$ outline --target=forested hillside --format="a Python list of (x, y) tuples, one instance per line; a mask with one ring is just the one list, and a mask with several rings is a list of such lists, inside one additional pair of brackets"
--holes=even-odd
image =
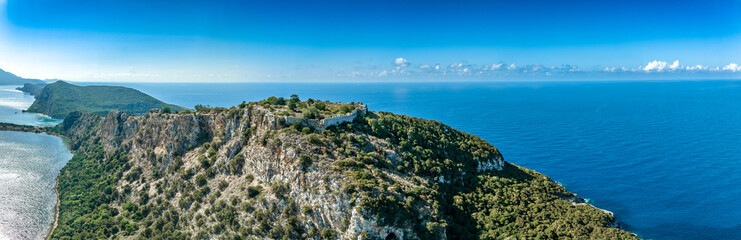
[(166, 113), (158, 110), (138, 117), (115, 111), (107, 114), (72, 113), (54, 131), (68, 137), (75, 156), (59, 175), (60, 213), (53, 239), (252, 239), (499, 239), (635, 239), (634, 235), (616, 228), (612, 214), (582, 203), (579, 198), (542, 174), (505, 162), (496, 148), (478, 137), (454, 129), (439, 122), (382, 112), (368, 111), (351, 122), (319, 131), (298, 122), (290, 125), (271, 109), (281, 109), (290, 104), (302, 109), (315, 108), (316, 101), (301, 101), (296, 97), (286, 101), (263, 101), (259, 103), (244, 103), (232, 108), (199, 107), (197, 112)]

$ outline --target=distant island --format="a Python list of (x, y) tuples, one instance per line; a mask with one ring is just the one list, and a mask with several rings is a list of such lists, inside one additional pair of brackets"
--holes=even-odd
[(44, 114), (54, 118), (63, 118), (72, 112), (78, 111), (95, 113), (106, 114), (110, 111), (119, 111), (135, 115), (140, 115), (144, 114), (152, 109), (162, 109), (177, 112), (186, 109), (182, 107), (165, 103), (137, 90), (129, 88), (117, 86), (78, 86), (62, 81), (58, 81), (47, 85), (38, 91), (37, 85), (24, 85), (23, 90), (35, 94), (36, 99), (27, 111), (31, 112)]
[[(542, 174), (504, 161), (498, 149), (482, 139), (438, 122), (384, 112), (373, 112), (360, 103), (337, 103), (308, 99), (303, 101), (293, 94), (289, 99), (274, 97), (229, 108), (197, 106), (195, 111), (185, 110), (178, 112), (157, 109), (138, 116), (111, 110), (104, 118), (100, 114), (108, 104), (97, 107), (93, 113), (72, 111), (83, 105), (66, 105), (68, 114), (60, 125), (42, 130), (67, 138), (74, 156), (62, 170), (58, 179), (60, 205), (56, 226), (50, 237), (54, 239), (263, 239), (620, 239), (636, 239), (636, 235), (619, 229), (613, 214), (594, 207)], [(81, 99), (80, 94), (100, 95), (96, 88), (84, 88), (61, 82), (49, 85), (40, 99), (66, 92), (66, 99)]]
[(0, 70), (0, 85), (23, 85), (27, 83), (36, 84), (45, 84), (45, 82), (41, 80), (35, 79), (30, 79), (22, 78), (14, 74), (5, 71), (1, 69)]

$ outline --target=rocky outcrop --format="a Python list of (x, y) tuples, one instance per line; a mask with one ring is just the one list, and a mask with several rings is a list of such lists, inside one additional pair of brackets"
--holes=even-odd
[[(230, 200), (230, 196), (239, 196), (248, 201), (244, 186), (261, 186), (265, 189), (270, 189), (271, 185), (284, 184), (289, 187), (285, 198), (266, 196), (267, 205), (285, 206), (288, 198), (299, 206), (311, 206), (312, 214), (301, 213), (305, 229), (332, 229), (343, 238), (355, 238), (365, 231), (374, 236), (385, 236), (393, 232), (400, 239), (414, 238), (409, 229), (399, 229), (381, 226), (357, 213), (356, 204), (351, 204), (351, 196), (343, 193), (342, 187), (346, 185), (345, 178), (341, 172), (332, 171), (332, 163), (336, 161), (331, 155), (318, 155), (309, 171), (300, 163), (300, 155), (317, 151), (316, 146), (308, 142), (305, 135), (280, 133), (284, 119), (259, 106), (252, 106), (239, 110), (235, 117), (230, 118), (225, 114), (167, 114), (154, 110), (142, 116), (135, 116), (116, 111), (111, 112), (104, 116), (88, 113), (71, 113), (59, 127), (72, 139), (98, 138), (108, 155), (125, 148), (131, 157), (132, 168), (141, 167), (145, 175), (155, 169), (164, 172), (174, 165), (178, 159), (182, 161), (181, 169), (197, 169), (201, 164), (198, 159), (213, 146), (217, 146), (213, 166), (224, 174), (217, 175), (206, 185), (213, 189), (218, 189), (218, 183), (225, 180), (230, 186), (222, 190), (223, 200)], [(140, 189), (163, 180), (152, 179), (146, 182), (121, 182), (120, 186), (130, 186), (134, 189)], [(227, 167), (236, 156), (243, 156), (245, 164), (232, 175)], [(185, 194), (180, 194), (169, 201), (178, 206)], [(266, 145), (259, 143), (265, 137), (271, 137)], [(244, 138), (246, 129), (253, 132), (250, 137)], [(254, 181), (245, 180), (246, 175), (254, 176)], [(95, 136), (89, 136), (91, 128), (95, 130)], [(276, 143), (290, 143), (277, 147)], [(157, 198), (154, 191), (151, 198)], [(394, 156), (393, 150), (388, 150)], [(246, 215), (240, 217), (251, 218)]]
[[(153, 110), (139, 117), (113, 110), (105, 115), (73, 112), (55, 129), (69, 138), (76, 155), (91, 152), (94, 159), (87, 164), (100, 164), (114, 170), (106, 181), (116, 181), (103, 191), (111, 198), (104, 208), (118, 214), (115, 227), (109, 227), (103, 238), (151, 238), (154, 231), (164, 235), (174, 231), (194, 239), (256, 238), (321, 239), (446, 239), (462, 229), (472, 233), (478, 230), (474, 217), (485, 217), (500, 199), (512, 208), (523, 209), (515, 199), (525, 202), (561, 197), (554, 204), (569, 205), (548, 216), (560, 216), (593, 209), (567, 209), (581, 198), (560, 188), (546, 177), (506, 163), (495, 148), (481, 139), (435, 122), (390, 114), (355, 111), (351, 124), (340, 125), (321, 132), (304, 133), (289, 125), (286, 119), (257, 104), (244, 104), (243, 106), (205, 112), (176, 114)], [(612, 219), (612, 215), (596, 211), (599, 219)], [(526, 198), (535, 192), (541, 195), (537, 200)], [(116, 166), (105, 165), (106, 161), (115, 161)], [(69, 204), (79, 204), (75, 195)], [(64, 226), (67, 232), (75, 230), (72, 226)], [(527, 188), (531, 184), (540, 184), (538, 188)], [(62, 212), (67, 207), (63, 201)]]

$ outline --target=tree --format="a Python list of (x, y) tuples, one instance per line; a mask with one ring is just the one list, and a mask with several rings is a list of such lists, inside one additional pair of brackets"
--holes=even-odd
[(296, 94), (292, 94), (290, 97), (290, 98), (289, 102), (294, 103), (300, 102), (299, 96)]
[(312, 105), (315, 109), (322, 110), (322, 111), (326, 110), (326, 104), (322, 102), (317, 102)]
[(205, 112), (209, 112), (211, 110), (209, 105), (204, 105), (198, 104), (194, 106), (195, 111), (201, 113)]

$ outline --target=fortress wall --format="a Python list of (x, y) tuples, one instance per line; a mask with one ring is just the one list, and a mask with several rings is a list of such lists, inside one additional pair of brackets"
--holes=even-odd
[(367, 109), (364, 105), (359, 108), (357, 108), (350, 113), (345, 115), (338, 115), (320, 120), (308, 119), (303, 118), (299, 117), (283, 116), (287, 124), (292, 124), (297, 121), (299, 121), (305, 125), (310, 125), (316, 128), (316, 129), (323, 130), (329, 127), (338, 125), (343, 123), (350, 122), (354, 121), (354, 120), (360, 112), (367, 113)]
[(284, 120), (285, 119), (287, 124), (292, 124), (297, 121), (299, 121), (303, 123), (304, 124), (306, 124), (306, 119), (298, 117), (284, 116)]
[(328, 127), (338, 125), (347, 122), (351, 122), (356, 118), (358, 114), (358, 110), (357, 109), (348, 115), (340, 115), (324, 119), (320, 122), (323, 127), (322, 129), (326, 129)]

